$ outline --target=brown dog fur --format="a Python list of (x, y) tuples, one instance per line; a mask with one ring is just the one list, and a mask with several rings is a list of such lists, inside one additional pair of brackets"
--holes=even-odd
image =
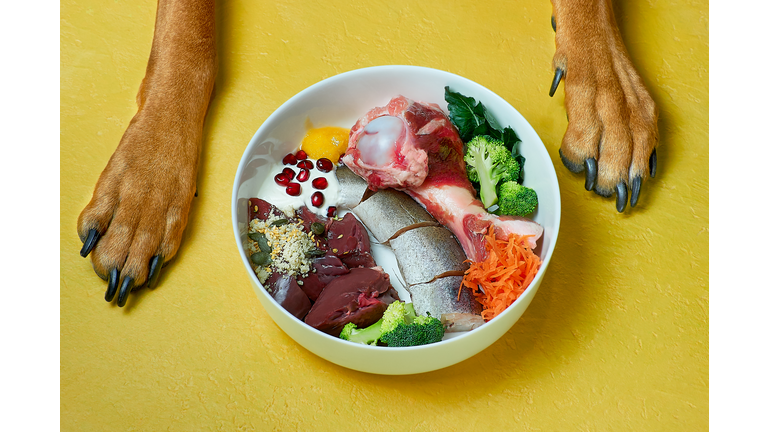
[(564, 70), (565, 102), (569, 123), (560, 148), (563, 161), (572, 171), (581, 172), (588, 157), (597, 160), (597, 179), (595, 191), (602, 196), (611, 196), (621, 181), (628, 185), (636, 178), (646, 180), (649, 175), (649, 159), (658, 142), (657, 120), (658, 112), (654, 102), (629, 58), (616, 23), (610, 0), (552, 0), (554, 19), (556, 23), (556, 50), (553, 60), (553, 68)]
[[(156, 256), (167, 262), (178, 250), (195, 190), (204, 119), (212, 93), (217, 69), (214, 23), (214, 0), (159, 0), (153, 43), (146, 74), (138, 95), (138, 110), (98, 181), (92, 199), (78, 218), (78, 234), (84, 242), (92, 229), (99, 233), (93, 250), (85, 246), (82, 255), (90, 252), (94, 270), (104, 279), (110, 279), (107, 297), (111, 301), (109, 290), (126, 282), (125, 297), (133, 286), (141, 286), (149, 279), (149, 262)], [(629, 59), (617, 27), (610, 0), (553, 0), (553, 18), (557, 25), (553, 67), (564, 72), (565, 100), (569, 123), (561, 147), (562, 160), (572, 171), (582, 171), (586, 160), (593, 157), (597, 162), (596, 192), (609, 197), (623, 181), (625, 186), (634, 179), (648, 179), (649, 160), (657, 142), (657, 108)]]
[(203, 123), (212, 93), (217, 70), (214, 21), (214, 0), (161, 0), (158, 6), (153, 43), (146, 73), (137, 97), (138, 109), (96, 185), (92, 199), (79, 216), (77, 232), (83, 241), (93, 227), (102, 235), (91, 254), (92, 263), (96, 273), (106, 280), (112, 269), (119, 269), (120, 282), (131, 276), (134, 286), (141, 286), (147, 280), (149, 260), (157, 254), (167, 262), (175, 255), (179, 247), (196, 187), (196, 179), (202, 141)]

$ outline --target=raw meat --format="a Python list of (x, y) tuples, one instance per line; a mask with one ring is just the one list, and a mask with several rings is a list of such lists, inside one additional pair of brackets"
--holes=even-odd
[(341, 220), (333, 219), (327, 229), (327, 242), (329, 251), (340, 258), (343, 263), (349, 268), (362, 267), (372, 267), (377, 266), (370, 251), (370, 240), (367, 231), (352, 213), (347, 213)]
[(484, 260), (486, 255), (484, 236), (494, 224), (496, 237), (506, 240), (510, 234), (530, 235), (529, 242), (534, 249), (536, 242), (543, 232), (543, 228), (534, 221), (523, 218), (493, 215), (485, 211), (466, 175), (462, 144), (457, 131), (443, 111), (435, 104), (416, 102), (400, 96), (394, 98), (384, 107), (374, 108), (357, 121), (351, 130), (348, 150), (342, 159), (344, 164), (357, 174), (366, 179), (371, 190), (390, 188), (403, 190), (423, 206), (436, 220), (450, 229), (458, 239), (468, 258), (475, 262)]
[(264, 285), (269, 293), (284, 309), (298, 318), (303, 319), (307, 314), (312, 306), (310, 301), (306, 294), (300, 288), (294, 276), (290, 276), (278, 273), (273, 273), (269, 278)]
[(301, 282), (300, 287), (308, 297), (310, 301), (315, 302), (327, 284), (337, 277), (341, 275), (349, 273), (349, 270), (336, 255), (327, 254), (324, 256), (313, 259), (312, 264), (313, 270), (305, 277), (298, 277)]
[(381, 318), (388, 305), (399, 299), (397, 293), (389, 282), (389, 276), (379, 267), (372, 268), (352, 268), (349, 273), (336, 277), (326, 286), (309, 312), (304, 319), (305, 323), (319, 330), (337, 337), (345, 325), (351, 322), (362, 328), (373, 324)]

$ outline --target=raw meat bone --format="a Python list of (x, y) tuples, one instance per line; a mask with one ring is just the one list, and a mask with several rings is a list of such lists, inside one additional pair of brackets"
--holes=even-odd
[(498, 216), (486, 212), (480, 201), (475, 198), (474, 191), (470, 184), (469, 189), (465, 187), (447, 184), (435, 184), (429, 181), (429, 175), (427, 179), (420, 187), (405, 191), (429, 211), (435, 218), (451, 230), (456, 236), (463, 248), (468, 258), (475, 262), (483, 261), (487, 255), (484, 236), (492, 225), (495, 227), (495, 236), (506, 241), (511, 234), (531, 236), (527, 240), (532, 249), (536, 249), (536, 242), (543, 232), (543, 228), (538, 224), (530, 219), (508, 216)]
[(357, 121), (351, 130), (348, 149), (342, 160), (351, 170), (367, 180), (369, 189), (395, 188), (407, 193), (424, 207), (435, 219), (454, 233), (469, 259), (476, 262), (484, 260), (487, 255), (484, 236), (493, 224), (497, 237), (506, 240), (510, 234), (529, 235), (528, 241), (533, 249), (544, 228), (529, 219), (488, 214), (475, 196), (475, 190), (467, 179), (463, 159), (463, 144), (455, 128), (442, 110), (437, 105), (412, 101), (402, 96), (394, 97), (385, 107), (374, 108)]

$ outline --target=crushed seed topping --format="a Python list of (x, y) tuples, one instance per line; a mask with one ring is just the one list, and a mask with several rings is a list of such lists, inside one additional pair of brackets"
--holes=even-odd
[[(279, 226), (271, 226), (274, 220), (284, 219), (271, 213), (265, 222), (257, 219), (251, 221), (249, 228), (250, 232), (260, 232), (264, 234), (271, 249), (270, 255), (272, 263), (267, 267), (251, 264), (263, 284), (274, 271), (293, 276), (297, 275), (306, 276), (312, 268), (310, 260), (306, 257), (306, 253), (314, 247), (314, 243), (308, 234), (303, 231), (302, 223), (286, 223)], [(258, 243), (250, 240), (248, 247), (251, 254), (259, 251)]]

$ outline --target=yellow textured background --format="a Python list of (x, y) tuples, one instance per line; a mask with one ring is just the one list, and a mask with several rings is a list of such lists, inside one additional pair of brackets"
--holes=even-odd
[[(616, 1), (617, 18), (629, 52), (661, 110), (658, 177), (645, 184), (638, 207), (617, 215), (614, 202), (584, 191), (584, 177), (568, 173), (556, 155), (567, 124), (561, 91), (548, 98), (554, 42), (548, 1), (421, 2), (389, 1), (221, 1), (216, 5), (220, 70), (205, 132), (202, 165), (184, 244), (174, 262), (163, 271), (158, 289), (137, 293), (123, 310), (103, 301), (106, 285), (80, 256), (75, 221), (136, 109), (135, 98), (151, 47), (156, 1), (61, 1), (61, 181), (60, 320), (61, 428), (68, 431), (332, 430), (338, 425), (365, 423), (364, 430), (704, 430), (708, 428), (709, 192), (708, 110), (709, 106), (709, 14), (706, 0)], [(462, 75), (491, 89), (514, 105), (536, 129), (554, 160), (562, 195), (562, 225), (553, 260), (539, 293), (519, 322), (494, 345), (459, 365), (430, 373), (402, 377), (376, 376), (347, 370), (318, 358), (293, 342), (271, 321), (253, 293), (234, 244), (230, 212), (231, 185), (242, 151), (259, 125), (290, 96), (321, 79), (356, 68), (387, 64), (409, 64), (433, 67)]]

